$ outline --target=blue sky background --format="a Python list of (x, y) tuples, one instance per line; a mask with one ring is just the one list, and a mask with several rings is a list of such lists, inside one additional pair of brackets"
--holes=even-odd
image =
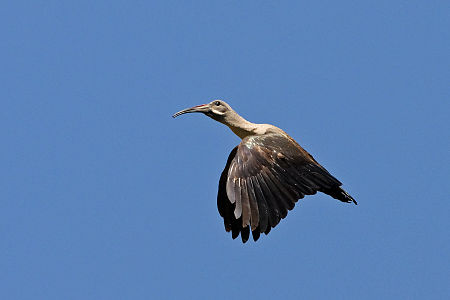
[[(0, 108), (0, 299), (229, 299), (444, 299), (450, 296), (450, 133), (450, 5), (448, 1), (3, 1), (0, 5)], [(275, 124), (288, 132), (337, 178), (361, 205), (345, 205), (322, 194), (303, 198), (278, 227), (255, 243), (243, 244), (226, 233), (216, 207), (217, 182), (230, 150), (240, 141), (229, 129), (201, 115), (188, 115), (172, 120), (171, 113), (218, 98), (224, 99), (251, 122)]]

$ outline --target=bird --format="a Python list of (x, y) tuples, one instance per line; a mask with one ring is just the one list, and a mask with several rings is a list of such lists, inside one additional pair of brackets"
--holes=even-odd
[(233, 149), (229, 155), (225, 167), (220, 176), (217, 197), (217, 206), (220, 215), (223, 219), (226, 232), (231, 232), (232, 239), (236, 239), (240, 233), (243, 244), (248, 241), (251, 231), (253, 240), (257, 241), (262, 233), (267, 235), (294, 207), (297, 201), (307, 195), (311, 195), (321, 192), (343, 202), (357, 204), (356, 200), (341, 187), (342, 183), (332, 175), (292, 138), (284, 130), (269, 124), (256, 124), (248, 121), (235, 112), (228, 103), (222, 100), (215, 100), (210, 103), (199, 105), (179, 111), (171, 117), (175, 118), (186, 113), (201, 113), (229, 127), (241, 140), (240, 144)]

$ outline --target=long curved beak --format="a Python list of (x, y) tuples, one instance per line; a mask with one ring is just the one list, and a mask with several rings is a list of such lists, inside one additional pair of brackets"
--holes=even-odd
[(198, 105), (193, 107), (182, 110), (176, 113), (171, 117), (175, 118), (183, 114), (190, 113), (205, 113), (209, 111), (209, 105), (207, 104), (201, 104), (203, 105)]

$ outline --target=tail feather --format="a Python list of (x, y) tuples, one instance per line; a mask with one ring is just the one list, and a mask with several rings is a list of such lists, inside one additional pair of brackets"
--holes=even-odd
[(353, 197), (340, 187), (336, 187), (326, 190), (322, 191), (326, 194), (330, 195), (330, 196), (343, 202), (349, 203), (353, 202), (356, 206), (357, 204), (357, 202)]

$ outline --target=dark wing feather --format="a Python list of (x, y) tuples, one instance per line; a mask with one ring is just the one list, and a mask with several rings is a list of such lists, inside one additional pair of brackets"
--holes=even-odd
[(229, 167), (236, 154), (238, 147), (235, 147), (231, 152), (228, 158), (226, 166), (221, 175), (219, 182), (219, 186), (217, 199), (217, 203), (219, 214), (223, 217), (225, 229), (227, 232), (232, 231), (232, 238), (235, 239), (239, 234), (241, 230), (240, 218), (237, 220), (234, 215), (235, 205), (236, 204), (231, 202), (227, 195), (226, 188)]
[(251, 190), (251, 197), (255, 199), (257, 203), (257, 208), (259, 219), (259, 224), (260, 232), (264, 232), (266, 229), (268, 225), (269, 219), (269, 212), (267, 203), (260, 186), (258, 180), (256, 176), (252, 176), (251, 178), (250, 176)]
[(339, 186), (343, 185), (325, 169), (308, 153), (302, 148), (289, 136), (280, 134), (267, 134), (246, 137), (230, 154), (219, 182), (218, 203), (219, 214), (223, 217), (226, 231), (231, 231), (233, 239), (240, 234), (244, 244), (249, 238), (250, 229), (255, 241), (259, 238), (261, 232), (267, 234), (287, 215), (288, 211), (293, 209), (297, 201), (307, 195), (311, 195), (319, 191), (329, 195), (344, 202), (355, 202), (353, 198)]

